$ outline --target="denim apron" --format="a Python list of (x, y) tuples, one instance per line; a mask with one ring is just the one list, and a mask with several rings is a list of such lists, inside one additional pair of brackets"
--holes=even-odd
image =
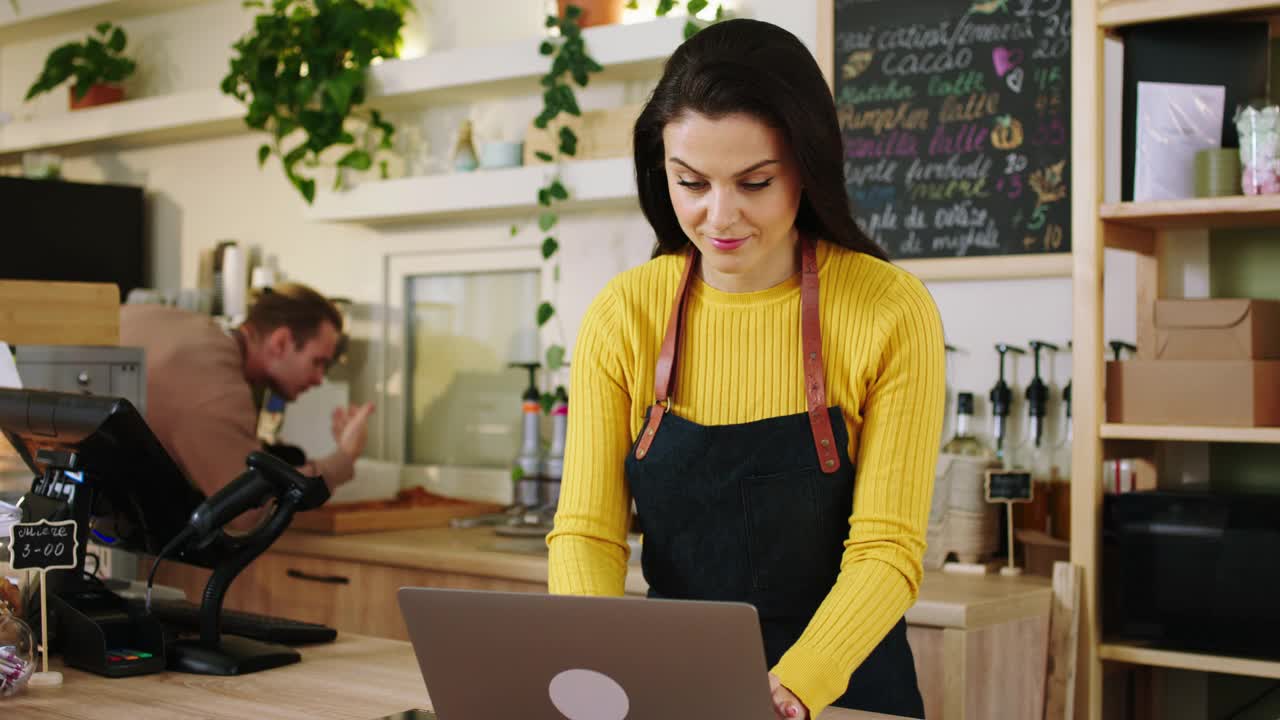
[[(688, 286), (699, 254), (691, 247), (657, 364), (654, 404), (650, 407), (646, 424), (628, 456), (624, 467), (643, 533), (642, 568), (653, 598), (748, 602), (758, 609), (767, 664), (771, 668), (797, 640), (836, 581), (849, 528), (855, 473), (847, 452), (848, 434), (840, 408), (827, 408), (818, 307), (818, 271), (814, 241), (803, 238), (801, 244), (801, 319), (808, 412), (733, 425), (703, 426), (669, 412)], [(852, 675), (847, 691), (832, 704), (838, 707), (920, 718), (924, 711), (903, 618), (893, 628)]]

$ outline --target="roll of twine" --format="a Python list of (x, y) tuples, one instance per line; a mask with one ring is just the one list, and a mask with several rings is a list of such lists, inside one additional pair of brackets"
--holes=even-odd
[(1194, 168), (1195, 178), (1195, 193), (1197, 197), (1215, 197), (1241, 194), (1241, 166), (1238, 149), (1232, 148), (1216, 148), (1199, 151), (1196, 155)]

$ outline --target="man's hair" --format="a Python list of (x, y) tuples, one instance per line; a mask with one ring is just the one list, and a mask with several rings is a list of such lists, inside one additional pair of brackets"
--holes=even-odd
[(249, 309), (244, 324), (261, 334), (267, 334), (280, 327), (288, 327), (293, 335), (296, 347), (300, 348), (318, 333), (322, 323), (329, 322), (341, 335), (343, 328), (342, 316), (335, 305), (318, 292), (304, 285), (293, 283), (283, 283), (266, 290)]

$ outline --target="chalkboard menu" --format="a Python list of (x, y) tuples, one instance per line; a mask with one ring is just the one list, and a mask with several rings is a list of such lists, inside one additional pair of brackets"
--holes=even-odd
[(834, 3), (833, 86), (844, 143), (846, 185), (861, 227), (896, 259), (1069, 252), (1069, 199), (1070, 0), (830, 0)]

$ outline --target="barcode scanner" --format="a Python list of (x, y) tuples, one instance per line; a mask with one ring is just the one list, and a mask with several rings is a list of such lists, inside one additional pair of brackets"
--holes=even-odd
[(246, 459), (247, 470), (233, 481), (213, 494), (191, 513), (187, 531), (201, 543), (207, 543), (214, 537), (216, 531), (243, 513), (262, 506), (272, 499), (277, 500), (278, 512), (285, 511), (294, 512), (314, 509), (328, 500), (330, 495), (327, 485), (321, 477), (307, 477), (282, 460), (264, 452), (253, 452)]

